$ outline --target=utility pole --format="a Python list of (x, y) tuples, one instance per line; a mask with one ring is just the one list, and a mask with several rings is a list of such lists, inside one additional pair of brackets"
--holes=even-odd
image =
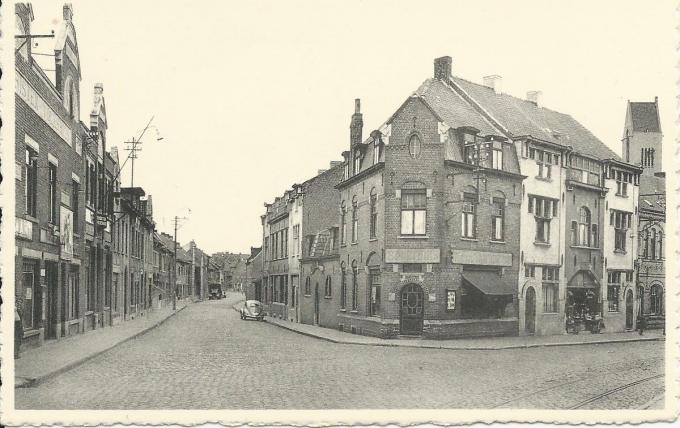
[(139, 139), (135, 140), (133, 137), (132, 141), (123, 142), (129, 146), (124, 149), (130, 152), (128, 158), (131, 159), (131, 183), (130, 187), (134, 187), (134, 160), (138, 157), (137, 153), (142, 151), (142, 147), (137, 146), (143, 143)]
[(173, 269), (172, 276), (173, 298), (173, 311), (176, 310), (177, 300), (178, 291), (176, 278), (177, 274), (177, 248), (178, 244), (177, 239), (177, 233), (179, 226), (180, 228), (179, 221), (188, 219), (186, 217), (182, 217), (174, 216), (173, 220), (174, 228), (174, 235), (173, 239), (174, 243), (173, 254)]

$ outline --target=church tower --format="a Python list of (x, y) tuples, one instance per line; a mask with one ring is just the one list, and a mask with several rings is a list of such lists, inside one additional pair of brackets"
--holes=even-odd
[(657, 96), (653, 102), (634, 102), (628, 101), (624, 130), (622, 141), (623, 147), (623, 160), (643, 168), (643, 175), (653, 176), (663, 171), (662, 160), (662, 145), (663, 135), (661, 130)]

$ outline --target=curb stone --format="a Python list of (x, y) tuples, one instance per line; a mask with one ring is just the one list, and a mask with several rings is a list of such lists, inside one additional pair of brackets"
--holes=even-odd
[[(500, 350), (523, 349), (546, 347), (590, 345), (652, 341), (663, 341), (665, 336), (655, 337), (639, 337), (619, 339), (605, 339), (593, 341), (579, 342), (555, 342), (494, 346), (471, 346), (467, 347), (461, 346), (448, 346), (445, 344), (423, 344), (397, 343), (365, 342), (330, 338), (312, 332), (302, 331), (278, 322), (273, 322), (265, 318), (265, 322), (295, 333), (333, 343), (340, 344), (389, 347), (398, 347), (468, 351), (487, 351)], [(240, 301), (231, 306), (237, 312), (241, 310), (236, 307), (244, 301)]]
[(130, 340), (135, 339), (160, 326), (166, 321), (185, 309), (189, 305), (185, 305), (170, 314), (166, 317), (160, 320), (144, 329), (109, 346), (102, 350), (97, 351), (91, 354), (86, 355), (82, 358), (57, 369), (44, 375), (33, 378), (34, 377), (20, 377), (15, 380), (15, 388), (27, 388), (34, 387), (48, 380), (72, 369)]

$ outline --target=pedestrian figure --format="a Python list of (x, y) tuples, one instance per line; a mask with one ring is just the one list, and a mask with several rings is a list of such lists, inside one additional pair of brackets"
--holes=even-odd
[(21, 314), (20, 313), (18, 305), (15, 309), (15, 315), (14, 334), (15, 338), (14, 343), (14, 358), (17, 359), (20, 357), (20, 350), (21, 344), (23, 337), (23, 330)]
[(644, 316), (640, 316), (639, 318), (638, 316), (638, 329), (639, 335), (643, 335), (644, 331), (644, 330), (646, 327), (646, 319)]

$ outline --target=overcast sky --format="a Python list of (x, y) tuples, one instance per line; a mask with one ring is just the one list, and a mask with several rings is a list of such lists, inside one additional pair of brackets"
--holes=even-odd
[[(479, 83), (486, 74), (501, 74), (504, 91), (523, 98), (527, 90), (542, 90), (545, 107), (571, 114), (619, 154), (627, 100), (650, 101), (659, 96), (665, 138), (673, 138), (676, 23), (675, 1), (533, 1), (529, 2), (481, 1), (404, 2), (390, 1), (236, 1), (164, 2), (120, 0), (114, 2), (72, 1), (82, 70), (81, 119), (87, 122), (95, 82), (103, 82), (109, 124), (108, 145), (121, 144), (139, 133), (152, 115), (163, 139), (155, 142), (155, 131), (149, 133), (135, 166), (135, 184), (152, 194), (158, 231), (172, 232), (172, 217), (190, 215), (178, 235), (182, 244), (192, 238), (206, 251), (248, 251), (249, 247), (261, 245), (261, 216), (264, 202), (273, 200), (294, 183), (306, 180), (340, 156), (349, 144), (349, 124), (355, 98), (361, 98), (366, 134), (380, 126), (423, 80), (432, 76), (433, 58), (449, 54), (453, 59), (453, 74)], [(33, 1), (35, 34), (57, 28), (62, 15), (60, 1)], [(53, 53), (53, 41), (41, 41), (35, 51)], [(128, 164), (122, 185), (130, 185)]]

